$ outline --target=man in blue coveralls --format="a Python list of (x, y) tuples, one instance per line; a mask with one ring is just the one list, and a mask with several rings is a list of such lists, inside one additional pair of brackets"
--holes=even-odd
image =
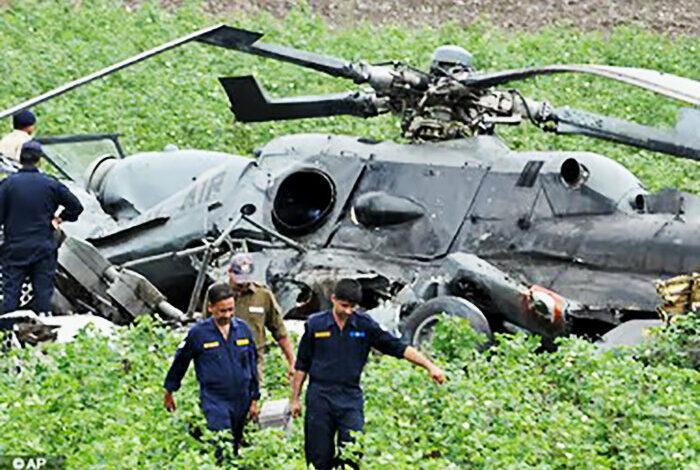
[[(38, 312), (50, 312), (54, 285), (54, 279), (57, 262), (57, 244), (55, 232), (62, 221), (75, 221), (83, 210), (82, 205), (66, 186), (54, 178), (39, 172), (37, 165), (44, 153), (39, 143), (35, 141), (29, 141), (22, 145), (20, 156), (21, 169), (0, 182), (0, 224), (4, 229), (4, 242), (2, 248), (3, 297), (4, 312), (15, 311), (19, 305), (22, 283), (28, 275), (33, 285), (34, 295), (33, 309)], [(63, 206), (62, 212), (56, 216), (58, 206)]]
[[(258, 414), (257, 401), (260, 397), (256, 368), (256, 350), (251, 330), (245, 323), (233, 316), (235, 309), (233, 293), (228, 284), (220, 283), (212, 286), (208, 293), (210, 318), (192, 327), (177, 350), (172, 364), (167, 374), (164, 385), (165, 390), (164, 403), (167, 411), (175, 411), (176, 407), (172, 393), (178, 390), (191, 360), (194, 360), (196, 376), (200, 386), (200, 403), (210, 430), (215, 431), (230, 430), (234, 439), (234, 448), (236, 455), (242, 436), (246, 417), (249, 413), (252, 419), (256, 419)], [(221, 451), (217, 450), (218, 458)]]
[(341, 279), (337, 284), (332, 298), (332, 309), (311, 315), (307, 320), (304, 333), (300, 341), (292, 384), (291, 412), (295, 418), (301, 414), (300, 394), (306, 375), (311, 376), (306, 395), (305, 436), (305, 452), (307, 463), (311, 463), (318, 470), (327, 470), (346, 464), (359, 468), (355, 463), (341, 459), (335, 455), (335, 436), (337, 432), (339, 445), (351, 441), (351, 431), (362, 431), (364, 426), (363, 396), (359, 381), (371, 347), (398, 358), (404, 358), (428, 370), (432, 380), (439, 384), (445, 381), (444, 373), (416, 349), (384, 330), (369, 315), (355, 311), (362, 298), (361, 287), (357, 281), (350, 279)]

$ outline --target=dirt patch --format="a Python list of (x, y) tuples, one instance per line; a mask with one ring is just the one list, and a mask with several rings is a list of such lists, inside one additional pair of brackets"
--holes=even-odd
[[(431, 3), (423, 0), (308, 0), (308, 6), (311, 11), (324, 17), (330, 26), (334, 28), (350, 25), (358, 21), (367, 20), (380, 24), (398, 22), (411, 26), (437, 25), (445, 21), (457, 21), (466, 27), (478, 18), (486, 18), (501, 28), (533, 31), (556, 24), (570, 25), (585, 31), (595, 30), (607, 31), (619, 24), (634, 24), (647, 29), (672, 35), (681, 34), (695, 36), (700, 35), (700, 2), (696, 0), (435, 0)], [(254, 13), (258, 11), (267, 11), (278, 17), (284, 16), (291, 8), (295, 8), (298, 2), (286, 0), (260, 0), (256, 2), (232, 2), (228, 0), (203, 0), (203, 8), (212, 13)], [(177, 0), (162, 0), (167, 4), (177, 4)]]

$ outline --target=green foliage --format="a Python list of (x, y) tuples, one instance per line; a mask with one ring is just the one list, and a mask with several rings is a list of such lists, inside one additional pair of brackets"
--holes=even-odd
[[(462, 322), (449, 320), (436, 328), (433, 354), (449, 376), (442, 388), (430, 383), (425, 372), (393, 358), (372, 358), (364, 375), (367, 430), (358, 440), (367, 469), (680, 468), (699, 468), (700, 378), (697, 368), (698, 318), (686, 317), (657, 333), (638, 351), (600, 353), (590, 344), (578, 339), (563, 340), (555, 353), (535, 353), (540, 344), (536, 336), (497, 337), (497, 344), (481, 355), (470, 346), (478, 337)], [(631, 28), (617, 28), (608, 36), (558, 27), (536, 33), (504, 32), (482, 22), (464, 30), (456, 24), (413, 30), (396, 25), (380, 29), (364, 22), (350, 29), (329, 31), (320, 19), (309, 15), (303, 2), (282, 21), (265, 16), (211, 18), (192, 0), (176, 10), (166, 10), (149, 1), (132, 10), (114, 1), (16, 0), (0, 13), (0, 39), (3, 45), (1, 101), (3, 108), (139, 52), (218, 21), (266, 32), (267, 40), (351, 59), (403, 59), (414, 66), (425, 66), (434, 47), (450, 41), (471, 49), (480, 68), (493, 69), (561, 62), (641, 66), (698, 79), (698, 37), (672, 39)], [(11, 351), (0, 356), (0, 454), (39, 452), (66, 455), (68, 468), (214, 468), (210, 436), (198, 406), (197, 385), (191, 370), (176, 397), (179, 411), (170, 415), (162, 408), (162, 380), (181, 336), (146, 318), (107, 340), (88, 330), (70, 344)], [(289, 65), (191, 43), (37, 107), (41, 135), (109, 131), (124, 131), (127, 151), (157, 150), (168, 144), (246, 154), (277, 136), (297, 132), (328, 132), (397, 139), (396, 119), (387, 116), (367, 121), (347, 117), (259, 124), (234, 123), (217, 76), (255, 74), (274, 97), (346, 90), (349, 83)], [(518, 85), (525, 95), (656, 125), (673, 126), (676, 104), (647, 92), (585, 76), (541, 77)], [(502, 132), (509, 145), (516, 150), (589, 150), (609, 155), (635, 172), (652, 189), (670, 186), (700, 193), (699, 164), (583, 138), (546, 136), (523, 125)], [(287, 441), (282, 430), (249, 430), (240, 462), (256, 469), (304, 468), (302, 423), (297, 420)], [(280, 398), (287, 393), (284, 361), (277, 347), (267, 357), (265, 398)]]
[[(126, 8), (124, 3), (105, 0), (74, 2), (63, 0), (13, 0), (10, 7), (0, 12), (0, 39), (4, 47), (0, 70), (4, 85), (0, 91), (0, 102), (6, 107), (146, 49), (219, 21), (266, 33), (267, 40), (349, 59), (383, 60), (402, 59), (414, 66), (425, 67), (434, 48), (447, 42), (463, 45), (474, 54), (477, 66), (484, 69), (510, 68), (559, 62), (592, 63), (647, 67), (696, 79), (700, 78), (697, 59), (700, 39), (693, 37), (670, 38), (629, 27), (619, 27), (607, 35), (556, 26), (536, 33), (498, 30), (485, 21), (466, 29), (450, 22), (435, 28), (410, 29), (399, 25), (380, 27), (363, 22), (343, 30), (329, 30), (320, 18), (309, 15), (307, 3), (300, 1), (282, 21), (271, 17), (211, 16), (203, 12), (199, 1), (176, 2), (182, 7), (166, 10), (156, 1), (142, 3), (136, 8)], [(127, 151), (160, 150), (167, 144), (248, 154), (278, 135), (301, 132), (324, 132), (398, 139), (399, 129), (395, 118), (388, 116), (367, 120), (348, 117), (251, 124), (234, 123), (225, 94), (216, 80), (220, 76), (254, 74), (274, 97), (344, 91), (352, 84), (288, 64), (192, 43), (120, 72), (37, 107), (41, 135), (109, 131), (123, 132)], [(517, 85), (525, 94), (560, 105), (568, 105), (650, 124), (672, 127), (678, 103), (643, 90), (584, 75), (561, 75), (532, 79)], [(515, 150), (588, 150), (605, 154), (625, 165), (653, 190), (669, 186), (700, 193), (699, 163), (580, 137), (545, 135), (528, 125), (502, 129), (503, 138)]]
[[(531, 335), (497, 336), (495, 346), (480, 355), (469, 346), (459, 349), (461, 338), (478, 338), (466, 323), (452, 318), (437, 326), (432, 353), (449, 378), (442, 387), (432, 384), (424, 370), (390, 357), (372, 356), (363, 376), (366, 405), (366, 431), (350, 451), (362, 451), (365, 469), (410, 469), (635, 468), (663, 469), (693, 468), (700, 457), (700, 372), (678, 366), (679, 350), (697, 336), (697, 319), (689, 317), (668, 330), (656, 332), (640, 350), (663, 351), (665, 359), (651, 360), (636, 350), (599, 353), (592, 344), (574, 338), (562, 340), (556, 353), (538, 353), (539, 339)], [(198, 407), (198, 386), (191, 370), (176, 395), (178, 410), (171, 415), (163, 409), (162, 381), (182, 332), (176, 333), (146, 317), (108, 339), (88, 329), (67, 345), (47, 344), (35, 349), (13, 350), (0, 357), (0, 426), (0, 454), (36, 452), (65, 455), (70, 469), (115, 468), (214, 468), (212, 436)], [(302, 420), (295, 421), (288, 440), (282, 430), (258, 431), (249, 424), (240, 463), (254, 469), (304, 469)], [(268, 384), (274, 392), (265, 391), (264, 397), (284, 397), (284, 358), (276, 347), (266, 357)]]
[(484, 334), (478, 333), (471, 327), (469, 323), (464, 321), (460, 317), (444, 315), (434, 328), (432, 339), (432, 351), (438, 355), (447, 362), (469, 363), (476, 356), (478, 347), (488, 341)]
[(650, 337), (643, 342), (638, 349), (638, 354), (645, 360), (654, 365), (671, 365), (679, 367), (693, 368), (700, 371), (700, 319), (697, 312), (684, 315), (673, 316), (671, 322), (662, 328), (655, 328), (650, 330)]

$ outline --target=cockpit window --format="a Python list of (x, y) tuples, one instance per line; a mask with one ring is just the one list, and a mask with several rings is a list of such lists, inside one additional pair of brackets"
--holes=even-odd
[(49, 137), (37, 139), (42, 145), (43, 150), (48, 156), (47, 160), (65, 177), (77, 182), (84, 182), (86, 169), (96, 158), (108, 155), (118, 158), (123, 158), (123, 153), (118, 141), (118, 134), (99, 134), (95, 135), (82, 135), (63, 137)]

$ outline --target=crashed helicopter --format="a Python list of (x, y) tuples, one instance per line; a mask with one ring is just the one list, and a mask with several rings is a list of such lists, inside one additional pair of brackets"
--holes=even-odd
[[(358, 278), (364, 289), (363, 307), (386, 327), (419, 344), (442, 313), (464, 317), (480, 332), (526, 330), (550, 338), (571, 333), (597, 337), (631, 321), (657, 317), (653, 280), (700, 268), (700, 197), (672, 189), (650, 194), (630, 171), (605, 156), (589, 152), (513, 151), (495, 134), (496, 127), (529, 121), (545, 131), (593, 137), (700, 161), (700, 82), (645, 69), (590, 65), (557, 65), (492, 72), (474, 70), (470, 53), (454, 45), (437, 48), (428, 72), (397, 62), (369, 66), (260, 41), (261, 34), (219, 24), (152, 49), (0, 113), (3, 118), (161, 52), (192, 40), (287, 62), (369, 86), (368, 90), (271, 100), (251, 76), (220, 78), (235, 117), (243, 122), (320, 117), (347, 114), (365, 118), (388, 112), (398, 115), (407, 144), (341, 135), (311, 134), (287, 135), (273, 140), (256, 152), (257, 159), (208, 151), (170, 149), (124, 157), (115, 135), (77, 136), (42, 140), (50, 159), (84, 203), (88, 216), (63, 228), (68, 237), (59, 250), (58, 311), (90, 311), (121, 324), (143, 311), (165, 311), (168, 318), (180, 321), (195, 310), (205, 287), (234, 250), (248, 250), (256, 257), (257, 275), (274, 290), (288, 318), (302, 318), (325, 306), (333, 281), (342, 276)], [(676, 129), (668, 131), (530, 99), (502, 85), (535, 76), (556, 73), (588, 73), (638, 86), (696, 106), (683, 109)], [(168, 174), (167, 182), (153, 176)]]

